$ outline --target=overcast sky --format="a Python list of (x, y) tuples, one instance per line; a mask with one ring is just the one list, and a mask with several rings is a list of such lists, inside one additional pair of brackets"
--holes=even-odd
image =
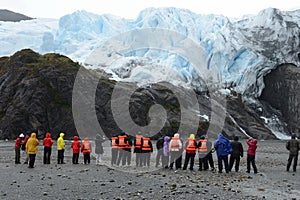
[(135, 19), (140, 11), (148, 7), (170, 7), (185, 8), (199, 14), (222, 14), (229, 17), (239, 17), (248, 14), (257, 14), (260, 10), (271, 7), (278, 8), (281, 10), (291, 10), (300, 9), (300, 0), (0, 0), (0, 9), (7, 9), (27, 15), (31, 17), (58, 18), (66, 14), (72, 13), (77, 10), (84, 10), (99, 14), (109, 13), (115, 15), (126, 18), (130, 18)]

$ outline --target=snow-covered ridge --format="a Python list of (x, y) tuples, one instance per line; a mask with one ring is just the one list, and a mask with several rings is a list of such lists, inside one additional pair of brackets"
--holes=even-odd
[[(54, 52), (64, 54), (80, 62), (84, 63), (89, 54), (110, 38), (131, 30), (147, 28), (164, 29), (175, 31), (197, 42), (204, 50), (206, 58), (204, 63), (208, 69), (214, 62), (217, 67), (220, 82), (228, 87), (233, 87), (237, 91), (253, 97), (259, 96), (264, 86), (262, 77), (279, 64), (286, 63), (293, 63), (299, 66), (300, 54), (300, 11), (282, 11), (271, 8), (263, 10), (256, 16), (246, 16), (241, 19), (230, 19), (224, 16), (214, 15), (200, 15), (184, 9), (170, 8), (149, 8), (140, 12), (139, 16), (134, 20), (129, 20), (110, 15), (99, 15), (82, 11), (78, 11), (60, 18), (60, 20), (39, 19), (14, 23), (0, 22), (0, 55), (10, 55), (21, 48), (30, 48), (41, 53)], [(112, 64), (104, 64), (100, 59), (98, 65), (92, 67), (101, 67), (112, 74), (117, 80), (144, 82), (153, 82), (165, 80), (177, 84), (199, 88), (203, 87), (199, 81), (200, 73), (191, 69), (189, 62), (173, 54), (150, 49), (133, 51), (126, 55), (121, 55), (116, 52), (107, 52), (108, 55), (114, 54), (117, 61)], [(129, 38), (124, 43), (134, 40), (134, 38)]]

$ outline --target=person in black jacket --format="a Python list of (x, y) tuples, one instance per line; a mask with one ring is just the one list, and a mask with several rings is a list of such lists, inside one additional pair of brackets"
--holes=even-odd
[(161, 137), (157, 140), (156, 145), (157, 150), (156, 161), (156, 165), (154, 166), (158, 167), (159, 165), (159, 163), (163, 156), (163, 149), (164, 143), (164, 139), (165, 138)]
[(300, 145), (299, 141), (296, 140), (296, 136), (294, 134), (291, 136), (291, 140), (290, 140), (286, 143), (286, 147), (289, 152), (290, 152), (289, 155), (286, 171), (289, 171), (289, 169), (291, 165), (293, 160), (294, 160), (293, 171), (296, 172), (297, 163), (298, 157), (298, 153), (300, 149)]
[(232, 150), (232, 152), (230, 158), (229, 166), (229, 170), (230, 172), (232, 168), (234, 164), (235, 161), (235, 171), (238, 172), (239, 170), (240, 157), (243, 157), (243, 148), (242, 144), (238, 141), (240, 137), (236, 136), (235, 135), (233, 143), (232, 141), (231, 143), (233, 152)]

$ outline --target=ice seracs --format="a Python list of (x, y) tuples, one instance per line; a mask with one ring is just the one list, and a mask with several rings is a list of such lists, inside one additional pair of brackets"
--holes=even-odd
[[(264, 87), (263, 76), (278, 65), (284, 63), (293, 63), (299, 66), (299, 57), (300, 11), (282, 11), (272, 8), (264, 9), (257, 15), (245, 16), (240, 19), (230, 19), (224, 16), (216, 15), (200, 15), (184, 9), (172, 8), (149, 8), (140, 12), (136, 19), (126, 19), (110, 15), (99, 15), (83, 11), (78, 11), (60, 18), (59, 21), (50, 19), (37, 19), (15, 23), (7, 22), (1, 22), (0, 31), (1, 56), (10, 55), (21, 48), (31, 48), (41, 53), (52, 52), (60, 53), (68, 56), (75, 60), (94, 68), (101, 68), (108, 72), (112, 73), (115, 78), (119, 80), (138, 82), (154, 82), (164, 80), (177, 85), (182, 85), (200, 90), (206, 88), (200, 80), (203, 74), (191, 67), (189, 61), (177, 55), (157, 49), (135, 49), (125, 55), (118, 52), (107, 52), (107, 54), (116, 54), (118, 61), (107, 64), (105, 59), (95, 65), (85, 62), (88, 56), (110, 38), (125, 32), (147, 28), (172, 30), (193, 40), (205, 51), (205, 58), (201, 60), (208, 70), (214, 65), (217, 76), (220, 85), (231, 85), (234, 90), (247, 96), (258, 97)], [(133, 36), (124, 40), (125, 45), (137, 39)], [(174, 47), (181, 44), (177, 41), (173, 43)], [(160, 38), (162, 42), (169, 38)]]

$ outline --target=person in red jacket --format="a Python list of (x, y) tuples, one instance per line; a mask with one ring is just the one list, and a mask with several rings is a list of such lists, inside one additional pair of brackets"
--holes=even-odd
[(50, 164), (50, 160), (52, 148), (53, 141), (51, 137), (51, 134), (50, 133), (46, 133), (46, 136), (43, 141), (44, 151), (43, 163), (46, 164)]
[(72, 143), (71, 142), (72, 153), (73, 151), (72, 163), (74, 164), (78, 164), (78, 160), (81, 146), (81, 142), (79, 140), (78, 136), (74, 136), (74, 139)]
[(16, 140), (15, 143), (15, 164), (21, 164), (20, 159), (20, 155), (22, 143), (22, 139), (24, 138), (24, 134), (22, 132)]
[(84, 164), (90, 164), (90, 155), (92, 151), (91, 143), (89, 142), (88, 138), (84, 138), (84, 140), (81, 147), (81, 152), (83, 153), (84, 159)]
[(248, 146), (247, 157), (247, 173), (250, 173), (250, 164), (251, 162), (254, 172), (254, 173), (258, 173), (257, 168), (255, 162), (255, 158), (257, 146), (257, 140), (252, 138), (248, 138), (246, 142)]
[(197, 142), (196, 142), (194, 134), (190, 134), (190, 138), (188, 138), (187, 142), (185, 144), (184, 149), (186, 150), (185, 161), (183, 168), (183, 170), (186, 170), (189, 162), (189, 160), (191, 160), (190, 167), (190, 168), (188, 169), (193, 170), (194, 163), (194, 159), (196, 154), (197, 144)]

